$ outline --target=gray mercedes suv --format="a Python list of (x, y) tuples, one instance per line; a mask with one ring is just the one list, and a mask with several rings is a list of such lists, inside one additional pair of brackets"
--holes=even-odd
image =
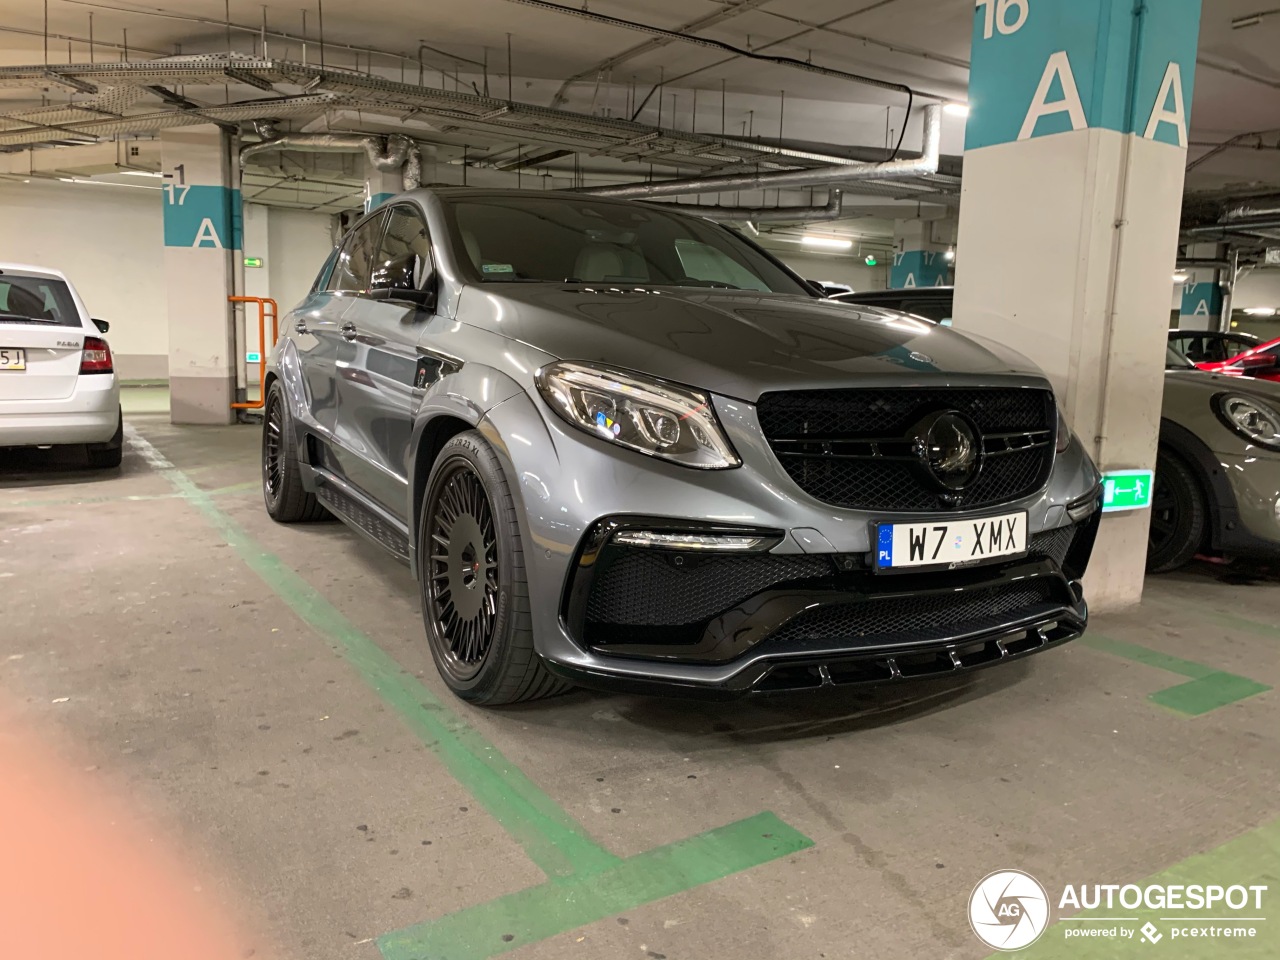
[(1023, 657), (1080, 636), (1088, 617), (1081, 584), (1100, 516), (1100, 475), (1061, 417), (1046, 378), (1020, 355), (895, 312), (830, 303), (771, 256), (726, 227), (645, 204), (565, 194), (442, 188), (405, 193), (358, 221), (323, 267), (309, 296), (287, 316), (267, 381), (261, 466), (267, 511), (284, 523), (336, 515), (407, 563), (418, 582), (429, 648), (443, 679), (459, 697), (495, 705), (547, 695), (574, 685), (718, 697), (950, 674)]

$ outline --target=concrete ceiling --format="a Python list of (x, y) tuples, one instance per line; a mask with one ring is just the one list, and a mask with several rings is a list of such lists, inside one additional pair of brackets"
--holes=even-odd
[[(321, 9), (316, 0), (265, 4), (241, 0), (160, 0), (159, 6), (116, 0), (48, 0), (47, 55), (50, 64), (114, 61), (138, 61), (177, 54), (243, 52), (277, 58), (376, 73), (386, 79), (480, 92), (524, 102), (582, 113), (686, 131), (800, 141), (826, 148), (880, 151), (897, 140), (906, 99), (896, 91), (760, 62), (532, 6), (519, 0), (384, 0), (376, 5), (350, 0), (323, 0), (324, 48), (320, 47)], [(594, 0), (589, 10), (898, 83), (936, 98), (965, 99), (973, 0)], [(1188, 191), (1280, 189), (1280, 14), (1254, 25), (1233, 30), (1232, 22), (1268, 7), (1259, 0), (1205, 0), (1193, 120)], [(500, 131), (485, 139), (466, 129), (453, 137), (400, 111), (381, 118), (322, 112), (296, 121), (295, 126), (403, 130), (442, 144), (441, 160), (455, 165), (463, 142), (484, 157), (513, 155), (524, 146)], [(0, 65), (41, 64), (46, 56), (44, 4), (36, 0), (0, 0)], [(616, 157), (585, 155), (547, 162), (536, 173), (552, 177), (634, 179), (639, 171)], [(78, 98), (62, 86), (0, 88), (0, 112)], [(263, 96), (260, 91), (223, 85), (182, 91), (205, 105)], [(910, 205), (886, 208), (885, 198), (865, 197), (853, 200), (872, 220), (910, 213)], [(944, 128), (943, 153), (961, 153), (963, 122), (951, 117)], [(261, 170), (286, 185), (319, 173)], [(1196, 163), (1217, 144), (1239, 137), (1239, 143)], [(915, 117), (905, 145), (919, 145)], [(682, 161), (686, 174), (711, 165)], [(333, 189), (336, 196), (351, 182), (339, 176)], [(660, 80), (666, 84), (657, 96), (649, 93)]]

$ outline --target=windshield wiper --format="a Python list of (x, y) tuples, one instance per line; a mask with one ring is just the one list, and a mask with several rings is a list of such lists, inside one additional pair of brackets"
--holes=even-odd
[(61, 325), (58, 321), (42, 318), (35, 318), (22, 315), (6, 313), (0, 313), (0, 322), (11, 322), (34, 323), (52, 325)]

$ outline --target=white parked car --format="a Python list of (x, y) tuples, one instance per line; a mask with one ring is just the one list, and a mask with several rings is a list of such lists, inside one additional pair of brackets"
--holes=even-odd
[(0, 447), (21, 446), (84, 445), (87, 449), (90, 466), (106, 468), (121, 464), (123, 432), (118, 383), (109, 346), (103, 337), (109, 325), (92, 319), (76, 290), (59, 270), (0, 262)]

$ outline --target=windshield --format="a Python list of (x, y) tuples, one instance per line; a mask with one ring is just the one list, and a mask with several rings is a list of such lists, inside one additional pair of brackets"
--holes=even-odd
[(765, 255), (729, 231), (700, 219), (668, 213), (648, 204), (593, 201), (588, 198), (484, 196), (454, 201), (449, 206), (472, 267), (483, 282), (570, 282), (693, 287), (776, 292), (813, 296), (811, 292)]
[(74, 327), (81, 327), (81, 320), (67, 284), (60, 280), (50, 278), (8, 274), (2, 274), (0, 278), (0, 322), (32, 322)]

